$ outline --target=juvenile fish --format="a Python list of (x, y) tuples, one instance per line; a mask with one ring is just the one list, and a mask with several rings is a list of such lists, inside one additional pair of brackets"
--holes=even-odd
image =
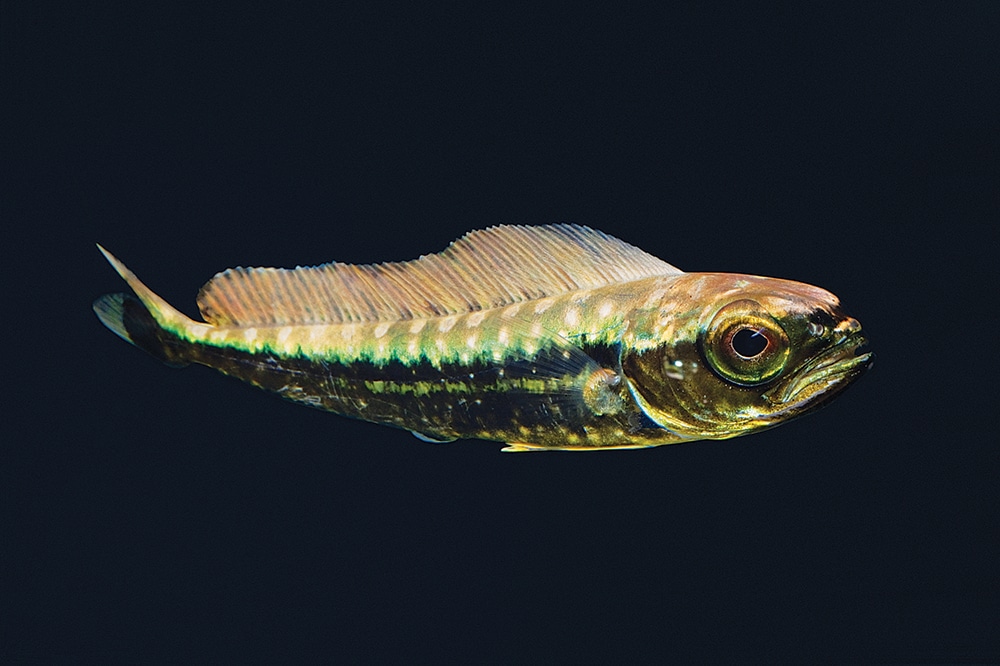
[(202, 364), (308, 406), (412, 431), (420, 439), (437, 442), (474, 438), (506, 442), (505, 450), (638, 448), (703, 439), (726, 439), (771, 427), (821, 406), (863, 374), (872, 363), (858, 321), (841, 313), (837, 297), (820, 288), (787, 280), (726, 273), (686, 273), (618, 239), (581, 225), (499, 226), (469, 233), (441, 252), (407, 262), (358, 265), (335, 263), (291, 269), (234, 268), (215, 275), (200, 291), (197, 304), (204, 321), (191, 320), (161, 299), (110, 253), (97, 246), (136, 295), (108, 294), (93, 303), (98, 318), (114, 333), (170, 365)]

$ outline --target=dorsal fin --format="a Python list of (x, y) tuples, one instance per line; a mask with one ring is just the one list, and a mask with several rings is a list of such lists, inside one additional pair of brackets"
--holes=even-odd
[(233, 268), (218, 274), (201, 289), (197, 304), (206, 321), (217, 326), (277, 325), (388, 321), (465, 313), (652, 276), (681, 273), (678, 269), (624, 242), (599, 231), (577, 225), (561, 224), (542, 226), (498, 226), (468, 233), (439, 253), (404, 262), (360, 265), (333, 262), (319, 266), (290, 269), (262, 268)]

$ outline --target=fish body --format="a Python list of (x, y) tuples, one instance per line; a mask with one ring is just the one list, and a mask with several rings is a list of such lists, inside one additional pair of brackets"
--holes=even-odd
[(233, 269), (219, 274), (203, 287), (197, 303), (205, 321), (193, 321), (163, 301), (112, 255), (100, 249), (137, 295), (110, 294), (95, 301), (96, 314), (114, 333), (173, 365), (202, 364), (308, 406), (409, 430), (428, 442), (475, 438), (509, 443), (506, 450), (638, 448), (701, 439), (724, 439), (769, 427), (815, 408), (843, 389), (870, 365), (871, 355), (857, 352), (864, 343), (857, 321), (841, 314), (836, 297), (822, 289), (797, 282), (737, 274), (686, 273), (611, 236), (574, 224), (535, 227), (503, 226), (469, 233), (444, 251), (409, 262), (361, 266), (337, 263), (297, 269)]

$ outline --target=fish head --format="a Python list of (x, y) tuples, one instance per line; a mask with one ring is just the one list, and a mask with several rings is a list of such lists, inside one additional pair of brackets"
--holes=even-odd
[(621, 360), (629, 390), (642, 412), (658, 425), (677, 434), (682, 439), (725, 439), (772, 427), (823, 406), (863, 374), (873, 363), (859, 322), (842, 311), (838, 298), (826, 290), (799, 282), (745, 275), (689, 273), (674, 279), (658, 301), (633, 328), (634, 344), (624, 344)]

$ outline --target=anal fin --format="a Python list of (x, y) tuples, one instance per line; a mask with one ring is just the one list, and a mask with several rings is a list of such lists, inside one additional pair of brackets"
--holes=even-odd
[(507, 453), (530, 452), (546, 450), (548, 448), (533, 444), (518, 442), (508, 442), (506, 446), (500, 450), (502, 452)]

